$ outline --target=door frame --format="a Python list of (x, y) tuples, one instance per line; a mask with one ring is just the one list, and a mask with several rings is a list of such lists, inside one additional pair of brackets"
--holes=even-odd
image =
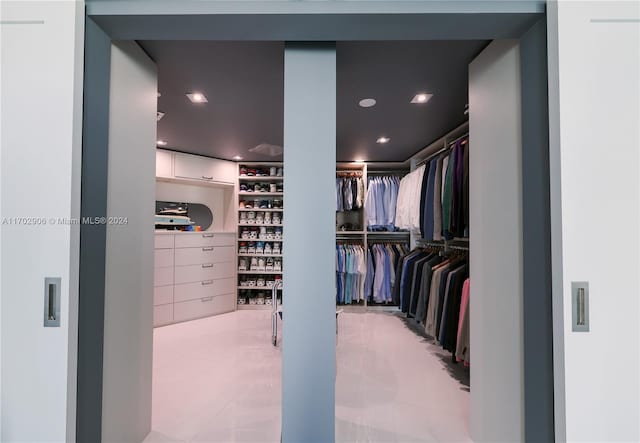
[[(304, 41), (377, 40), (517, 39), (521, 42), (523, 177), (523, 250), (524, 266), (523, 310), (528, 313), (524, 318), (524, 408), (525, 440), (530, 441), (563, 440), (564, 410), (554, 397), (554, 376), (557, 396), (565, 396), (557, 388), (563, 386), (564, 374), (557, 360), (554, 368), (553, 347), (562, 345), (562, 327), (554, 329), (552, 318), (552, 301), (563, 294), (552, 294), (552, 258), (550, 196), (559, 194), (559, 180), (553, 180), (554, 188), (550, 188), (548, 86), (545, 2), (536, 1), (444, 3), (440, 2), (182, 2), (89, 1), (86, 6), (81, 207), (81, 217), (107, 216), (107, 176), (109, 112), (110, 53), (112, 40), (237, 40)], [(76, 418), (76, 441), (101, 441), (102, 412), (106, 225), (81, 225), (80, 232), (77, 393)]]

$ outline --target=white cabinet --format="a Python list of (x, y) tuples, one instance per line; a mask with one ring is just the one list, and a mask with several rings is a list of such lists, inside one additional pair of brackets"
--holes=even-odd
[(174, 302), (174, 288), (173, 284), (168, 286), (162, 286), (154, 288), (154, 306), (157, 306), (166, 304), (170, 304)]
[(155, 239), (154, 246), (156, 250), (161, 249), (169, 249), (173, 250), (174, 246), (174, 235), (156, 234)]
[(235, 278), (224, 278), (222, 279), (218, 279), (198, 282), (194, 283), (178, 284), (175, 285), (175, 293), (173, 301), (177, 303), (179, 302), (205, 298), (211, 296), (218, 296), (228, 294), (233, 294), (235, 291)]
[(201, 232), (185, 235), (177, 235), (175, 241), (175, 248), (182, 248), (207, 247), (226, 246), (234, 246), (235, 238), (234, 234), (224, 234)]
[(175, 284), (207, 281), (208, 280), (224, 278), (233, 275), (235, 267), (235, 262), (225, 262), (223, 263), (204, 263), (195, 265), (183, 266), (179, 266), (175, 267)]
[(174, 321), (179, 322), (213, 315), (233, 311), (235, 307), (235, 294), (230, 294), (226, 296), (211, 296), (189, 301), (174, 303)]
[(173, 178), (173, 161), (174, 153), (170, 151), (160, 150), (156, 150), (156, 177)]
[(159, 306), (154, 306), (153, 318), (153, 322), (154, 326), (160, 326), (169, 324), (173, 322), (174, 317), (173, 313), (174, 309), (174, 304), (166, 304)]
[(154, 287), (165, 286), (174, 284), (174, 267), (158, 267), (154, 269)]
[(236, 305), (236, 246), (235, 233), (180, 232), (172, 233), (167, 232), (155, 234), (154, 291), (154, 327), (218, 314), (235, 310)]
[(174, 156), (174, 177), (179, 178), (224, 183), (234, 184), (235, 180), (236, 168), (235, 163), (227, 161), (192, 155), (175, 153)]
[(173, 249), (156, 249), (154, 252), (154, 268), (170, 267), (174, 267), (174, 253)]
[(208, 246), (210, 247), (186, 248), (177, 248), (175, 251), (175, 266), (183, 266), (206, 263), (213, 263), (230, 262), (235, 261), (235, 248), (232, 246)]

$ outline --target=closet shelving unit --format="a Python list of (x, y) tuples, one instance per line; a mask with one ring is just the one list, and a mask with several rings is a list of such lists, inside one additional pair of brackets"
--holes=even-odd
[[(336, 242), (363, 245), (367, 255), (366, 259), (369, 260), (368, 244), (375, 242), (403, 242), (410, 243), (410, 231), (367, 231), (365, 206), (361, 208), (351, 211), (337, 211), (336, 216)], [(354, 162), (350, 163), (336, 163), (336, 176), (354, 174), (362, 177), (364, 184), (364, 194), (367, 194), (369, 176), (397, 175), (401, 177), (409, 173), (409, 165), (403, 162), (398, 163), (394, 162), (384, 163)], [(389, 310), (394, 311), (399, 308), (395, 305), (369, 302), (365, 299), (362, 303), (341, 304), (340, 306), (351, 310), (367, 309), (372, 310)], [(339, 230), (340, 225), (347, 222), (354, 223), (353, 219), (362, 229), (353, 231)]]
[[(282, 262), (284, 234), (277, 238), (259, 238), (242, 238), (242, 232), (248, 228), (262, 229), (273, 231), (277, 228), (282, 232), (283, 226), (284, 204), (284, 192), (240, 191), (240, 184), (274, 184), (282, 189), (285, 174), (277, 175), (277, 171), (283, 169), (283, 162), (239, 162), (238, 166), (237, 221), (237, 245), (238, 269), (241, 259), (245, 261), (247, 270), (237, 270), (238, 280), (237, 291), (238, 303), (237, 308), (254, 310), (265, 309), (271, 309), (271, 288), (266, 283), (282, 277), (282, 270), (251, 270), (250, 264), (252, 259), (262, 260), (273, 259)], [(279, 245), (279, 253), (248, 253), (250, 243), (256, 244), (259, 242)], [(242, 222), (252, 215), (256, 217), (260, 212), (263, 220), (268, 213), (271, 219), (279, 216), (279, 223), (255, 223)], [(240, 207), (240, 201), (269, 201), (272, 207), (266, 208), (255, 207), (249, 208)], [(243, 168), (264, 170), (267, 176), (250, 176), (241, 174)], [(273, 207), (273, 203), (278, 200), (283, 204), (277, 208)], [(239, 249), (243, 243), (247, 246), (247, 251)], [(253, 282), (252, 286), (242, 285), (242, 282)], [(276, 175), (270, 175), (270, 171), (274, 167), (276, 171)], [(258, 281), (264, 281), (264, 286), (257, 286)]]

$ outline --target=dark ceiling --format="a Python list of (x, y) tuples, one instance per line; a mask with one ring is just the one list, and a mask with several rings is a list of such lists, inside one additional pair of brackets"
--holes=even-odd
[[(337, 47), (337, 161), (402, 161), (465, 120), (464, 107), (467, 102), (467, 65), (488, 42), (475, 40), (458, 41), (382, 42), (338, 42)], [(239, 155), (245, 160), (260, 161), (281, 159), (252, 153), (248, 149), (263, 143), (278, 145), (283, 144), (283, 43), (273, 42), (151, 41), (141, 41), (141, 45), (158, 64), (158, 110), (167, 113), (158, 124), (158, 139), (166, 140), (168, 149), (226, 159)], [(209, 103), (193, 105), (184, 94), (194, 91), (205, 93)], [(418, 92), (434, 93), (433, 97), (427, 104), (411, 104), (410, 100)], [(358, 107), (359, 100), (372, 97), (377, 100), (376, 106), (369, 108)], [(392, 140), (385, 145), (375, 144), (379, 136), (388, 136)]]

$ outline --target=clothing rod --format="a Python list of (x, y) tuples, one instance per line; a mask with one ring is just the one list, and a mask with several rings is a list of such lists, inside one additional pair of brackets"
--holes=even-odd
[(435, 157), (439, 155), (444, 152), (452, 149), (452, 146), (449, 145), (435, 152), (429, 156), (425, 158), (416, 164), (416, 168), (430, 161)]
[(368, 175), (378, 175), (391, 174), (389, 175), (407, 174), (409, 171), (409, 169), (404, 169), (402, 170), (381, 170), (371, 171), (372, 170), (367, 171)]
[(441, 150), (443, 146), (449, 138), (454, 137), (462, 131), (469, 132), (469, 122), (467, 121), (447, 133), (421, 150), (411, 158), (413, 159), (422, 158), (419, 160), (419, 164), (423, 164), (425, 161), (425, 157), (429, 158), (433, 156), (434, 148), (436, 152)]
[(416, 167), (420, 166), (432, 160), (432, 159), (440, 154), (453, 149), (456, 143), (463, 138), (468, 137), (469, 133), (468, 132), (451, 141), (447, 141), (447, 145), (446, 146), (430, 155), (416, 164)]
[(454, 144), (459, 140), (469, 136), (469, 132), (467, 132), (452, 140), (447, 142), (449, 146), (450, 145)]

